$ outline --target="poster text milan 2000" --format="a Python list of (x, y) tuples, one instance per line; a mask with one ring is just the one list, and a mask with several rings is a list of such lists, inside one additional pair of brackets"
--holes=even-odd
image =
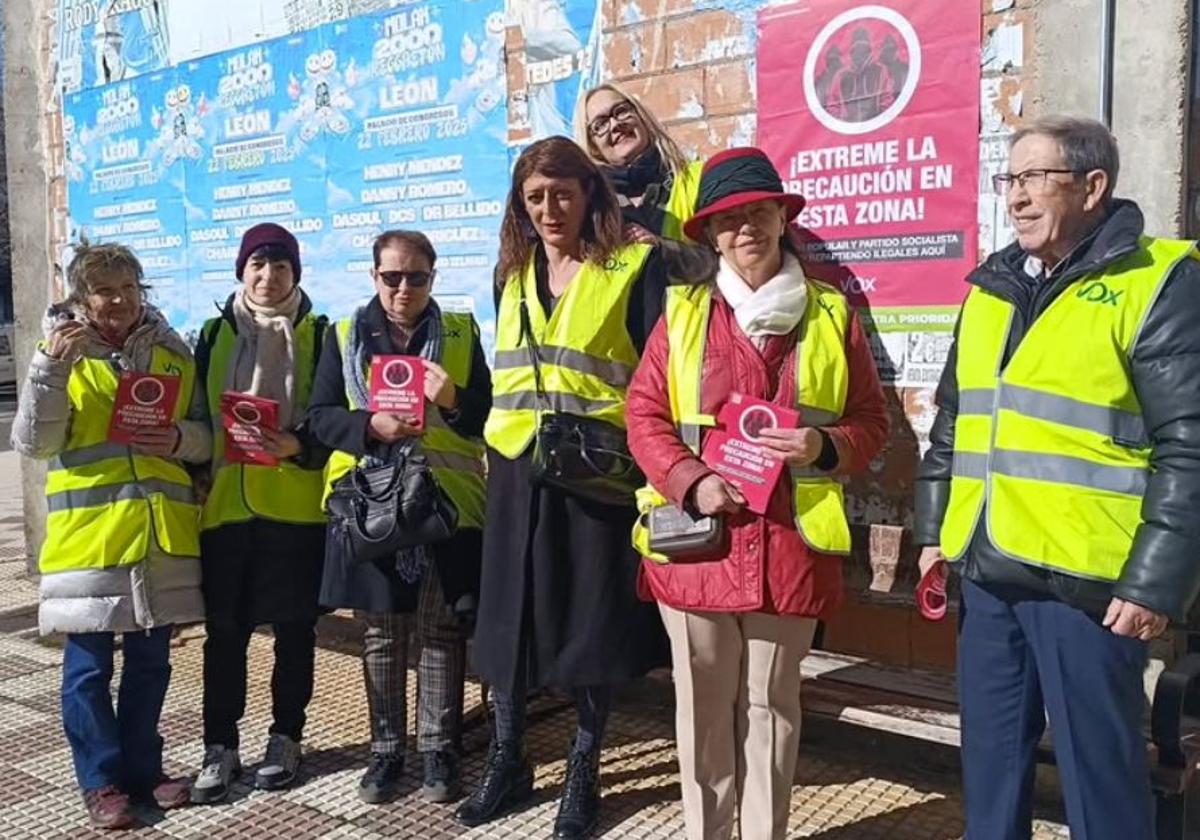
[(761, 12), (758, 54), (759, 140), (781, 172), (787, 189), (808, 199), (799, 219), (811, 259), (827, 262), (828, 274), (856, 303), (870, 306), (874, 322), (882, 330), (934, 330), (950, 327), (966, 289), (963, 279), (976, 263), (979, 86), (978, 67), (978, 9), (974, 4), (899, 0), (873, 4), (843, 0), (808, 0), (800, 4), (769, 8)]

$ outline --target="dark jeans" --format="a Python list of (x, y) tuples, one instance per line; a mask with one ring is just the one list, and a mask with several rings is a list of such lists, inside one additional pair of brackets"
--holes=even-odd
[(161, 775), (163, 741), (158, 733), (158, 724), (172, 669), (168, 661), (171, 626), (123, 634), (123, 664), (115, 714), (110, 689), (113, 674), (115, 633), (68, 634), (64, 652), (61, 696), (63, 724), (71, 748), (78, 784), (86, 791), (114, 784), (129, 792), (143, 792), (156, 784)]
[[(239, 744), (238, 724), (245, 711), (247, 687), (247, 650), (253, 627), (236, 627), (226, 622), (209, 622), (206, 626), (207, 637), (204, 646), (204, 679), (203, 702), (204, 740), (206, 746), (218, 745), (236, 749)], [(273, 624), (275, 661), (271, 678), (273, 723), (269, 731), (300, 741), (306, 720), (305, 709), (312, 696), (315, 653), (315, 619)]]
[(1115, 635), (1083, 611), (1056, 600), (991, 586), (985, 587), (963, 580), (958, 662), (967, 840), (1028, 840), (1031, 834), (1035, 749), (1049, 720), (1072, 840), (1148, 840), (1153, 837), (1152, 799), (1141, 722), (1145, 703), (1141, 676), (1147, 660), (1147, 643)]

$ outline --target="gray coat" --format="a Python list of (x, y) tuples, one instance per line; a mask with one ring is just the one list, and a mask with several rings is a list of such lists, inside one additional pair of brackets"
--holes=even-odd
[[(200, 566), (198, 558), (167, 557), (153, 542), (146, 558), (131, 566), (61, 572), (41, 576), (39, 626), (42, 633), (127, 632), (159, 626), (204, 620), (204, 611), (200, 588)], [(20, 397), (17, 416), (12, 429), (12, 446), (23, 456), (46, 460), (64, 451), (71, 422), (71, 406), (66, 393), (72, 364), (52, 358), (39, 349), (34, 355)], [(176, 459), (192, 463), (204, 463), (210, 458), (212, 440), (210, 427), (201, 421), (185, 420), (179, 422), (181, 437)]]

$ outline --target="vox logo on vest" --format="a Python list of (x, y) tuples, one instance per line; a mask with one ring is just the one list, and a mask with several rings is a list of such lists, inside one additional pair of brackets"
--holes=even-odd
[(1111, 290), (1104, 282), (1097, 280), (1085, 284), (1076, 294), (1078, 298), (1095, 303), (1100, 303), (1117, 307), (1119, 299), (1125, 290)]

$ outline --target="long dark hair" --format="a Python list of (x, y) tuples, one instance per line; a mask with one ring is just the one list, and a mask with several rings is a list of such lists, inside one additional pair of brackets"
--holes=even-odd
[(523, 183), (534, 174), (555, 178), (572, 178), (579, 181), (588, 202), (588, 211), (581, 234), (585, 260), (603, 264), (623, 243), (623, 223), (617, 197), (597, 166), (578, 145), (564, 137), (557, 136), (541, 140), (528, 147), (517, 160), (500, 233), (499, 256), (495, 281), (502, 287), (511, 275), (525, 268), (538, 242), (538, 238), (524, 204)]

